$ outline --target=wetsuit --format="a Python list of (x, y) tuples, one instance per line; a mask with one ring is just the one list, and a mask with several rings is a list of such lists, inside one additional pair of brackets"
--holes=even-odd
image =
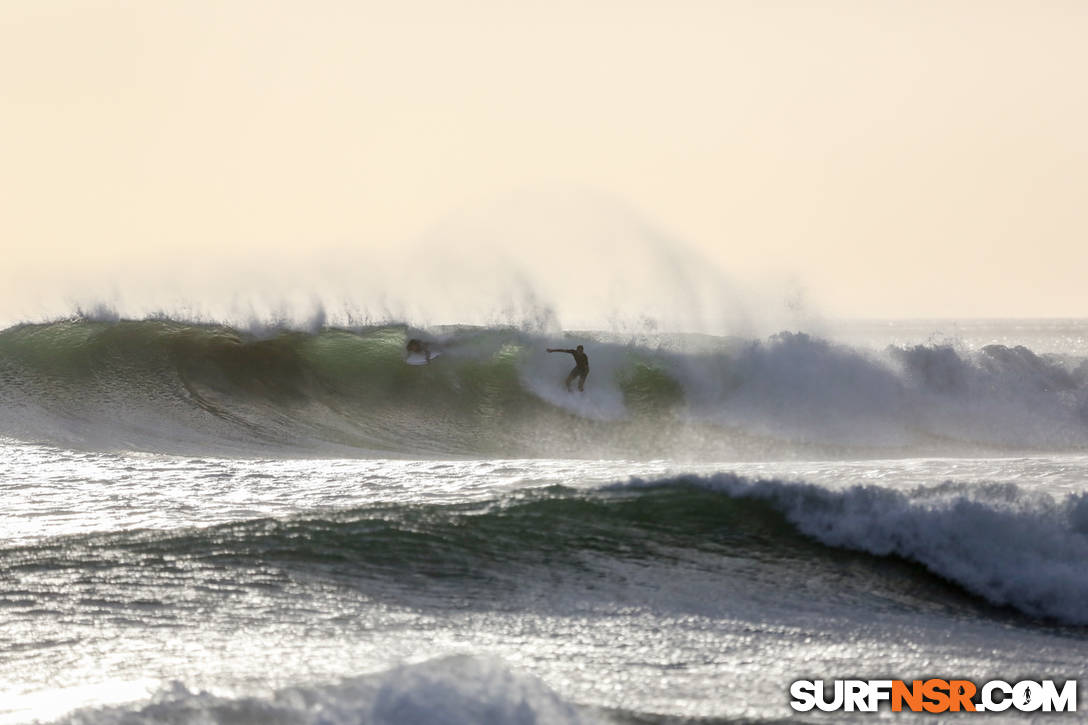
[(588, 357), (583, 351), (573, 350), (562, 350), (572, 354), (575, 360), (575, 366), (567, 377), (565, 383), (566, 387), (569, 391), (575, 378), (579, 379), (578, 390), (584, 392), (585, 379), (589, 373)]

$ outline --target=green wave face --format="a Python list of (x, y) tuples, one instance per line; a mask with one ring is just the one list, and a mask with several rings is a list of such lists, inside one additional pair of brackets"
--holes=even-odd
[[(569, 363), (543, 351), (546, 343), (509, 329), (459, 329), (447, 331), (431, 344), (444, 353), (425, 366), (405, 364), (406, 326), (393, 325), (353, 331), (330, 329), (315, 333), (281, 331), (264, 338), (219, 325), (195, 325), (166, 320), (99, 322), (81, 320), (15, 327), (0, 333), (0, 393), (10, 409), (20, 408), (31, 415), (0, 420), (9, 436), (48, 438), (59, 431), (67, 443), (97, 444), (113, 432), (121, 445), (158, 450), (208, 437), (228, 448), (248, 445), (318, 449), (330, 446), (394, 454), (510, 455), (592, 455), (604, 450), (623, 452), (643, 413), (660, 414), (683, 398), (678, 384), (643, 360), (627, 365), (628, 352), (613, 345), (608, 360), (595, 360), (588, 396), (574, 397), (561, 388)], [(595, 415), (594, 385), (619, 397), (610, 416)], [(534, 357), (540, 370), (525, 366)]]
[[(661, 335), (653, 340), (617, 341), (596, 333), (547, 337), (508, 328), (451, 327), (425, 333), (400, 325), (255, 334), (229, 327), (157, 320), (109, 322), (79, 320), (13, 327), (0, 333), (0, 435), (80, 447), (188, 453), (506, 457), (743, 457), (835, 455), (951, 455), (1088, 449), (1088, 361), (1037, 354), (1025, 348), (990, 345), (971, 354), (936, 344), (874, 351), (837, 344), (802, 334), (783, 333), (763, 341)], [(584, 343), (591, 362), (585, 393), (566, 391), (564, 381), (574, 364), (571, 356), (547, 348), (568, 348)], [(424, 338), (439, 355), (426, 365), (406, 365), (406, 342), (413, 337)]]
[[(777, 503), (752, 491), (731, 493), (704, 488), (705, 481), (682, 480), (582, 491), (556, 486), (523, 492), (507, 498), (456, 504), (380, 505), (285, 519), (255, 519), (205, 528), (168, 532), (140, 530), (78, 536), (31, 549), (0, 552), (0, 562), (9, 557), (30, 576), (47, 576), (51, 582), (71, 579), (72, 589), (93, 585), (82, 579), (87, 559), (110, 564), (102, 570), (114, 573), (129, 567), (176, 567), (175, 561), (186, 561), (186, 570), (217, 571), (237, 582), (256, 575), (255, 586), (283, 586), (296, 577), (351, 583), (369, 594), (414, 606), (455, 601), (477, 608), (529, 606), (552, 597), (569, 600), (627, 601), (634, 577), (657, 605), (683, 611), (730, 613), (738, 604), (728, 582), (739, 583), (788, 606), (811, 606), (806, 588), (815, 579), (822, 591), (834, 591), (834, 607), (873, 599), (927, 611), (943, 606), (956, 613), (989, 605), (916, 563), (899, 557), (826, 546), (801, 533)], [(815, 500), (837, 494), (786, 487), (783, 493)], [(727, 476), (728, 483), (744, 488), (748, 482)]]

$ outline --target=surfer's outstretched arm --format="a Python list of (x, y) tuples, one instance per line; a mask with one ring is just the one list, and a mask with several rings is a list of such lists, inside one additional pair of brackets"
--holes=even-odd
[(547, 352), (551, 353), (552, 352), (561, 352), (565, 353), (574, 354), (576, 350), (570, 349), (557, 349), (547, 348)]

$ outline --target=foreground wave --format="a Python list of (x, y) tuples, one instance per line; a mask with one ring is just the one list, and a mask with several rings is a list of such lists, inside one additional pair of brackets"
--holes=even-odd
[[(129, 569), (153, 583), (125, 590), (111, 606), (145, 618), (171, 620), (173, 607), (188, 607), (188, 576), (231, 582), (231, 591), (278, 591), (299, 577), (345, 584), (392, 603), (419, 608), (519, 609), (562, 605), (563, 611), (628, 599), (632, 580), (641, 581), (639, 599), (660, 610), (734, 617), (741, 592), (766, 591), (778, 607), (837, 611), (854, 606), (997, 615), (986, 607), (1007, 607), (1029, 617), (1088, 626), (1088, 570), (1088, 496), (1072, 494), (1060, 500), (1011, 485), (965, 486), (949, 483), (905, 492), (867, 485), (835, 490), (811, 484), (749, 479), (726, 473), (623, 483), (585, 491), (555, 485), (492, 500), (458, 504), (387, 504), (285, 519), (260, 519), (179, 532), (136, 531), (66, 537), (0, 552), (0, 564), (19, 580), (25, 607), (41, 606), (30, 593), (63, 591), (75, 601), (100, 601), (101, 583), (85, 575), (91, 563), (111, 582), (128, 579)], [(760, 604), (759, 618), (772, 615)]]
[(975, 486), (947, 483), (903, 492), (875, 486), (857, 486), (835, 491), (811, 484), (746, 480), (726, 473), (710, 477), (680, 479), (676, 482), (723, 493), (731, 498), (763, 502), (784, 516), (800, 533), (831, 547), (865, 552), (882, 558), (897, 557), (920, 564), (928, 571), (995, 605), (1012, 607), (1027, 615), (1078, 625), (1088, 624), (1088, 575), (1082, 563), (1088, 559), (1088, 496), (1074, 493), (1059, 501), (1045, 494), (1026, 492), (1012, 483)]
[(571, 361), (544, 352), (546, 347), (570, 347), (570, 339), (536, 336), (509, 328), (449, 328), (435, 335), (445, 354), (428, 366), (404, 365), (404, 341), (417, 333), (401, 325), (349, 330), (247, 332), (228, 327), (159, 320), (103, 322), (82, 319), (9, 328), (0, 334), (0, 435), (77, 447), (179, 452), (308, 451), (366, 454), (502, 456), (565, 455), (763, 455), (784, 450), (864, 451), (1077, 450), (1088, 448), (1088, 361), (993, 344), (971, 354), (946, 345), (891, 347), (880, 353), (836, 344), (803, 334), (783, 333), (764, 341), (674, 336), (623, 342), (588, 333), (577, 338), (588, 346), (592, 370), (585, 395), (569, 395), (561, 386)]

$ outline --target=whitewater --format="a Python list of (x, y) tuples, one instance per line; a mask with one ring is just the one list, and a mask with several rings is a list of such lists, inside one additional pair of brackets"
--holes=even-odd
[[(793, 713), (788, 686), (797, 679), (1078, 679), (1083, 694), (1088, 656), (1088, 322), (1064, 320), (864, 323), (786, 330), (763, 337), (525, 329), (517, 326), (238, 326), (158, 317), (130, 320), (75, 318), (7, 327), (0, 339), (0, 723), (625, 723), (841, 721), (845, 716)], [(545, 350), (584, 344), (592, 366), (583, 395), (562, 388), (572, 360)], [(405, 365), (405, 343), (422, 338), (443, 354), (428, 365)], [(987, 720), (1075, 722), (1078, 716), (1005, 713)], [(933, 720), (886, 711), (857, 719)]]

